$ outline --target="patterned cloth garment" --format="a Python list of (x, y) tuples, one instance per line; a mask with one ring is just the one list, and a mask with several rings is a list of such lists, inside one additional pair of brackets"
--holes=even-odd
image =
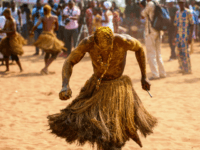
[(193, 15), (189, 9), (185, 9), (185, 10), (181, 12), (182, 11), (177, 11), (176, 16), (174, 21), (174, 25), (177, 26), (177, 33), (176, 37), (177, 49), (177, 55), (181, 71), (184, 73), (191, 73), (191, 68), (190, 57), (188, 47), (188, 40), (190, 32), (190, 25), (194, 25)]
[(177, 11), (174, 22), (174, 25), (177, 26), (177, 30), (176, 41), (178, 45), (178, 42), (186, 42), (188, 40), (189, 32), (190, 25), (193, 25), (194, 23), (193, 16), (190, 10), (189, 9), (185, 9), (185, 10), (181, 12), (182, 11)]

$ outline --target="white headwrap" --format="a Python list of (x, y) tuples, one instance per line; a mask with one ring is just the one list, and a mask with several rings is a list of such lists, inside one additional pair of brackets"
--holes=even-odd
[(166, 0), (167, 3), (174, 2), (176, 1), (174, 0)]
[(103, 3), (106, 9), (110, 9), (112, 7), (112, 3), (110, 1), (106, 1)]

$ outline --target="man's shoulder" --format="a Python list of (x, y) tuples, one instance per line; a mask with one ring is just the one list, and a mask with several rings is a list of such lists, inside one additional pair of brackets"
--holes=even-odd
[(150, 1), (146, 3), (148, 4), (146, 6), (150, 7), (154, 7), (156, 3), (157, 4), (159, 3), (156, 1)]
[[(94, 42), (94, 35), (92, 35), (87, 37), (86, 37), (82, 40), (81, 41), (79, 45), (83, 45), (92, 46)], [(89, 48), (89, 47), (88, 46), (88, 48)]]
[(134, 39), (134, 38), (127, 34), (119, 34), (115, 33), (114, 36), (114, 41), (116, 42), (120, 42), (118, 43), (124, 42), (128, 40)]
[(59, 19), (57, 18), (59, 17), (55, 15), (51, 15), (51, 18)]

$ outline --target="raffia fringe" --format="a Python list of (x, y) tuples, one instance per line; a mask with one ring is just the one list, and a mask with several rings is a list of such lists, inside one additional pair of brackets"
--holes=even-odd
[(39, 36), (37, 40), (34, 44), (35, 46), (40, 48), (44, 50), (46, 52), (61, 52), (61, 50), (68, 50), (63, 46), (65, 45), (63, 41), (59, 40), (54, 33), (45, 31), (44, 30), (40, 36)]
[(65, 138), (68, 143), (72, 143), (76, 141), (81, 145), (85, 144), (85, 142), (90, 142), (93, 146), (96, 142), (98, 149), (108, 147), (108, 145), (113, 145), (119, 147), (123, 146), (128, 139), (131, 138), (138, 144), (142, 147), (139, 137), (137, 133), (138, 128), (145, 137), (153, 132), (153, 127), (157, 124), (157, 119), (150, 115), (145, 109), (136, 93), (133, 89), (131, 79), (127, 76), (123, 76), (118, 79), (110, 81), (102, 82), (98, 91), (96, 89), (96, 84), (97, 78), (94, 76), (88, 80), (78, 96), (73, 102), (58, 114), (48, 116), (50, 128), (53, 134), (55, 134), (60, 137)]
[(0, 50), (3, 55), (8, 56), (12, 54), (15, 55), (22, 55), (24, 53), (23, 49), (23, 45), (26, 45), (27, 43), (27, 42), (19, 33), (15, 33), (17, 34), (11, 37), (4, 37), (0, 43)]

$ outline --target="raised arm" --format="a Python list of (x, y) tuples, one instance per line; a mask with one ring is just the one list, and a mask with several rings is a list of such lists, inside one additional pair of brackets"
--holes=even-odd
[(60, 99), (62, 100), (66, 100), (70, 98), (72, 93), (70, 88), (69, 83), (73, 68), (73, 66), (79, 62), (84, 56), (87, 51), (89, 51), (89, 40), (87, 39), (82, 40), (81, 42), (75, 50), (71, 52), (71, 53), (65, 61), (63, 66), (62, 73), (62, 89), (59, 95)]
[(145, 90), (150, 90), (150, 85), (147, 80), (146, 71), (146, 62), (144, 50), (141, 43), (139, 41), (132, 37), (128, 35), (122, 35), (124, 36), (124, 40), (122, 40), (126, 43), (124, 43), (126, 50), (134, 51), (141, 71), (141, 76), (142, 76), (141, 80), (142, 84), (142, 88)]

